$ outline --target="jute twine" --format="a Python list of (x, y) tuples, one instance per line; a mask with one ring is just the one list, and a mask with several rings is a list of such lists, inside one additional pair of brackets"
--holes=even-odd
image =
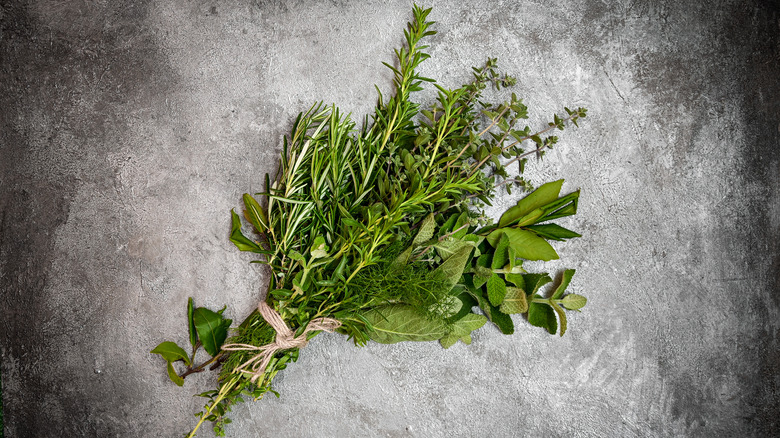
[(308, 343), (307, 334), (316, 331), (323, 331), (332, 332), (341, 326), (341, 322), (335, 319), (323, 317), (312, 319), (300, 335), (295, 337), (293, 332), (285, 323), (281, 316), (263, 300), (258, 304), (258, 311), (265, 320), (276, 332), (275, 342), (258, 347), (253, 345), (237, 343), (224, 345), (221, 350), (232, 351), (257, 351), (257, 354), (236, 368), (233, 372), (252, 374), (250, 382), (255, 383), (263, 374), (276, 352), (296, 348), (302, 348)]

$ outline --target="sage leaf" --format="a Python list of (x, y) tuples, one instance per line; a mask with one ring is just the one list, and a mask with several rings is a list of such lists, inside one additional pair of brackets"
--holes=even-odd
[(507, 292), (506, 284), (502, 278), (498, 274), (493, 274), (488, 280), (486, 285), (488, 294), (488, 298), (490, 302), (493, 306), (499, 306), (503, 301)]
[(507, 314), (513, 314), (524, 313), (528, 311), (528, 304), (524, 290), (517, 287), (506, 287), (506, 295), (500, 307), (500, 311)]
[(161, 343), (150, 352), (152, 353), (161, 355), (163, 359), (169, 362), (174, 362), (180, 360), (184, 361), (187, 365), (191, 365), (191, 363), (184, 349), (183, 349), (174, 342), (167, 341)]
[(459, 337), (451, 333), (443, 337), (439, 341), (443, 348), (447, 349), (455, 344), (459, 339)]
[(167, 370), (169, 378), (177, 385), (179, 386), (183, 386), (184, 380), (184, 379), (177, 374), (173, 366), (173, 363), (169, 361), (168, 363), (167, 361)]
[(469, 256), (473, 248), (471, 245), (464, 245), (456, 252), (433, 271), (433, 275), (438, 276), (435, 278), (440, 278), (450, 289), (459, 282), (461, 276), (465, 268), (465, 264), (470, 260)]
[(212, 356), (216, 356), (227, 337), (228, 328), (232, 321), (225, 319), (219, 314), (203, 307), (194, 309), (193, 318), (198, 336), (206, 352)]
[(420, 228), (412, 243), (412, 247), (420, 246), (424, 242), (429, 240), (434, 236), (435, 228), (436, 224), (434, 215), (431, 213), (421, 222)]
[(544, 206), (554, 201), (558, 198), (564, 179), (550, 182), (543, 185), (522, 199), (513, 207), (509, 209), (503, 214), (499, 220), (499, 227), (504, 227), (512, 224), (527, 214), (536, 209)]
[(449, 333), (448, 325), (443, 320), (436, 318), (432, 318), (411, 305), (401, 304), (390, 304), (370, 310), (362, 315), (370, 324), (373, 329), (370, 335), (372, 340), (379, 343), (390, 344), (405, 341), (413, 341), (417, 342), (439, 340)]
[(491, 245), (496, 246), (502, 232), (506, 234), (509, 239), (509, 245), (514, 249), (516, 256), (528, 260), (542, 260), (546, 261), (558, 259), (558, 255), (551, 245), (544, 239), (532, 232), (524, 229), (506, 228), (493, 231), (487, 238)]
[(566, 308), (570, 310), (579, 310), (587, 304), (587, 299), (583, 296), (575, 294), (569, 294), (564, 296), (561, 304)]
[(467, 336), (473, 331), (483, 327), (487, 321), (486, 316), (469, 313), (463, 317), (454, 323), (453, 322), (452, 333), (454, 334), (459, 338)]

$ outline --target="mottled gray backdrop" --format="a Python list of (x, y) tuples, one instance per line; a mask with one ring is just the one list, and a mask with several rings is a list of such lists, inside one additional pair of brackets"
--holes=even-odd
[[(590, 298), (583, 313), (571, 316), (569, 334), (553, 337), (517, 318), (518, 331), (511, 338), (486, 325), (468, 347), (461, 343), (445, 351), (436, 344), (375, 345), (359, 349), (339, 335), (321, 335), (277, 381), (281, 397), (237, 407), (231, 437), (780, 436), (780, 281), (780, 15), (777, 1), (607, 1), (431, 1), (437, 31), (423, 73), (452, 88), (468, 80), (471, 68), (493, 55), (520, 80), (515, 90), (531, 108), (531, 125), (540, 126), (565, 105), (590, 108), (581, 128), (562, 132), (561, 143), (542, 165), (529, 166), (535, 182), (566, 177), (565, 190), (582, 189), (580, 213), (566, 223), (584, 237), (558, 246), (563, 259), (547, 269), (577, 268), (572, 290)], [(229, 210), (241, 206), (241, 193), (260, 191), (263, 173), (274, 170), (282, 139), (297, 113), (320, 99), (361, 117), (375, 105), (374, 83), (389, 91), (391, 76), (380, 61), (391, 62), (412, 9), (409, 1), (43, 1), (3, 2), (0, 11), (0, 335), (6, 437), (177, 437), (191, 426), (202, 400), (191, 395), (210, 388), (212, 376), (197, 375), (179, 389), (168, 380), (161, 360), (147, 352), (163, 339), (186, 343), (186, 297), (213, 308), (228, 304), (227, 315), (240, 320), (253, 308), (265, 286), (264, 272), (228, 242)], [(517, 198), (503, 197), (499, 209)]]

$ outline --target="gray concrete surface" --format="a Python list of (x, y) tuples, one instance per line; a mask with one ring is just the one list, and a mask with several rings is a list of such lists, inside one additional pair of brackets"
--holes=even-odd
[[(438, 29), (423, 73), (453, 87), (468, 79), (470, 67), (493, 55), (520, 80), (516, 92), (525, 98), (537, 124), (564, 105), (589, 107), (590, 115), (579, 130), (566, 131), (544, 165), (532, 168), (537, 182), (565, 176), (567, 189), (582, 188), (580, 214), (568, 223), (585, 237), (559, 246), (563, 260), (549, 268), (577, 267), (573, 290), (590, 298), (584, 313), (572, 316), (566, 337), (552, 337), (518, 319), (518, 332), (509, 338), (490, 326), (479, 331), (470, 347), (460, 344), (446, 351), (434, 344), (372, 345), (359, 350), (337, 335), (321, 335), (277, 381), (282, 396), (238, 407), (228, 434), (235, 437), (779, 436), (780, 387), (780, 266), (780, 25), (777, 1), (647, 2), (479, 1), (431, 3)], [(263, 173), (273, 171), (281, 140), (297, 113), (320, 99), (362, 116), (374, 106), (374, 82), (387, 91), (391, 77), (379, 61), (390, 61), (412, 7), (408, 1), (33, 2), (4, 2), (0, 10), (0, 342), (6, 437), (176, 437), (189, 428), (202, 401), (191, 395), (210, 388), (211, 376), (199, 375), (180, 389), (168, 381), (161, 361), (147, 352), (163, 339), (186, 343), (185, 310), (187, 296), (241, 320), (264, 291), (264, 273), (228, 243), (229, 209), (240, 206), (241, 193), (259, 190)]]

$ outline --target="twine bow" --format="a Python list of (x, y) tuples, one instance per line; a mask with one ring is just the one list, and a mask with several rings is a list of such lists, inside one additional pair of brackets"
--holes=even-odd
[(341, 326), (341, 322), (335, 319), (323, 317), (312, 319), (300, 335), (295, 337), (293, 332), (285, 323), (281, 316), (263, 300), (258, 306), (258, 311), (264, 319), (276, 332), (275, 342), (261, 346), (237, 343), (224, 345), (221, 350), (230, 351), (257, 351), (257, 354), (236, 368), (233, 372), (252, 374), (250, 381), (254, 384), (262, 376), (276, 352), (296, 348), (302, 348), (308, 343), (307, 336), (309, 332), (322, 331), (332, 332)]

